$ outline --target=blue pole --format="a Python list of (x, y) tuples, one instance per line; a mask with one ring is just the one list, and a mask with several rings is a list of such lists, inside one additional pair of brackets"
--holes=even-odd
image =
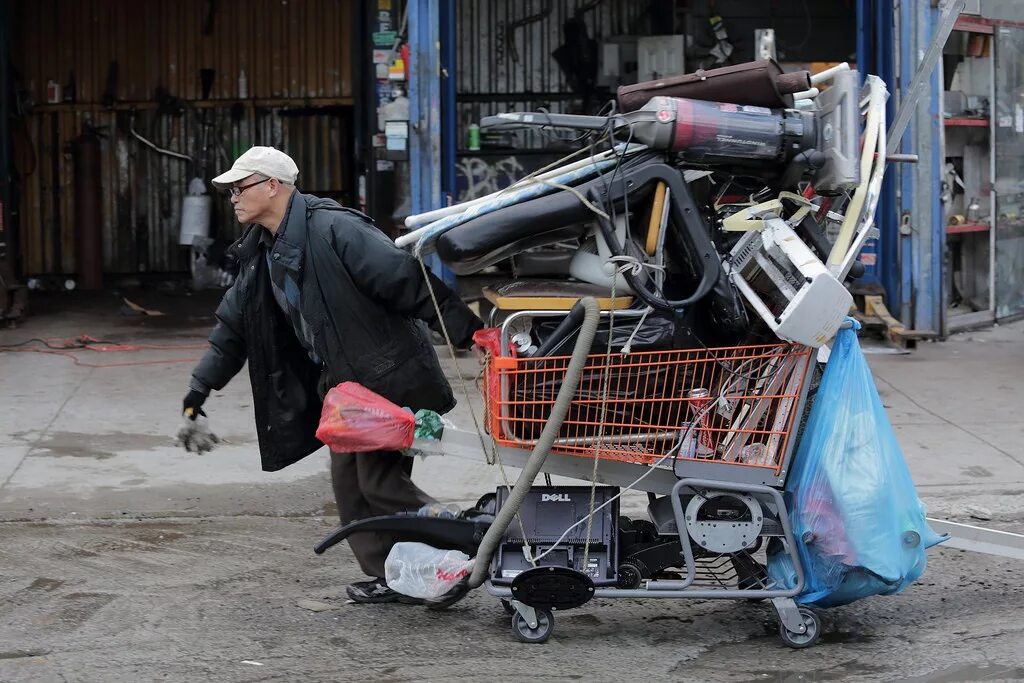
[[(442, 207), (442, 99), (440, 46), (441, 36), (441, 4), (450, 0), (409, 0), (408, 13), (410, 68), (410, 167), (411, 213), (421, 213)], [(452, 287), (455, 283), (455, 276), (434, 254), (424, 259), (435, 275)]]
[(421, 171), (425, 163), (421, 146), (421, 127), (423, 123), (422, 106), (422, 94), (423, 80), (421, 74), (423, 57), (422, 52), (422, 39), (419, 34), (423, 24), (421, 13), (421, 0), (409, 0), (407, 7), (408, 19), (409, 65), (410, 134), (409, 143), (409, 174), (411, 211), (413, 215), (428, 211), (423, 202)]
[[(932, 180), (933, 191), (929, 193), (931, 200), (931, 221), (927, 227), (931, 232), (929, 256), (930, 264), (929, 272), (925, 274), (923, 286), (927, 303), (923, 311), (918, 305), (919, 329), (933, 330), (941, 333), (944, 309), (942, 256), (945, 245), (944, 219), (939, 190), (939, 180), (942, 176), (944, 161), (941, 155), (942, 109), (942, 87), (940, 75), (941, 69), (936, 68), (932, 75), (929, 90), (928, 110), (929, 132), (931, 155), (931, 164), (929, 176)], [(921, 45), (928, 45), (936, 32), (940, 15), (939, 9), (929, 5), (925, 11), (927, 16), (926, 29)]]
[[(901, 230), (899, 240), (900, 261), (899, 318), (905, 325), (913, 327), (914, 275), (914, 255), (910, 229), (905, 231)], [(900, 6), (900, 63), (901, 67), (900, 84), (909, 84), (912, 80), (917, 61), (912, 58), (916, 53), (915, 27), (916, 21), (911, 3), (902, 2)], [(900, 214), (910, 216), (909, 228), (913, 228), (913, 205), (916, 188), (916, 168), (911, 164), (901, 164), (899, 168), (901, 196), (900, 201)], [(900, 144), (900, 153), (915, 153), (916, 147), (917, 124), (912, 116)]]
[[(893, 308), (899, 299), (899, 222), (896, 201), (896, 180), (897, 172), (893, 169), (887, 169), (881, 190), (876, 220), (880, 232), (877, 274), (886, 293), (886, 300)], [(893, 0), (877, 0), (876, 13), (876, 72), (885, 82), (891, 92), (896, 88), (894, 60), (894, 11)], [(895, 98), (891, 96), (886, 105), (886, 121), (892, 122), (895, 115)]]
[(456, 202), (456, 160), (458, 136), (457, 130), (456, 89), (457, 83), (456, 74), (457, 64), (456, 45), (457, 39), (456, 0), (441, 0), (441, 32), (442, 72), (441, 76), (442, 90), (441, 96), (442, 138), (442, 192)]

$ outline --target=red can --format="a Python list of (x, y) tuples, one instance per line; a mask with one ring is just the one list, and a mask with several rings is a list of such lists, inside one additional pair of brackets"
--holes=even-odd
[(697, 431), (698, 439), (697, 457), (706, 458), (714, 457), (714, 441), (713, 436), (707, 429), (708, 421), (708, 406), (711, 401), (709, 389), (704, 388), (694, 388), (687, 392), (688, 402), (693, 421), (693, 428)]

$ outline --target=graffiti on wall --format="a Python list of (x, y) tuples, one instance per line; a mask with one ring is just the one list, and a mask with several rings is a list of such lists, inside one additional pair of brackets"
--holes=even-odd
[(505, 188), (528, 173), (514, 155), (494, 160), (490, 160), (479, 157), (466, 157), (459, 159), (456, 168), (456, 183), (459, 191), (457, 201), (464, 201), (484, 196)]

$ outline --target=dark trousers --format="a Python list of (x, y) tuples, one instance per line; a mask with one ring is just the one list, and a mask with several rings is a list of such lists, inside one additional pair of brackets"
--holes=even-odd
[[(413, 511), (434, 500), (415, 485), (410, 478), (414, 458), (392, 451), (362, 453), (331, 453), (331, 468), (332, 484), (341, 523), (345, 524), (359, 519), (405, 511)], [(395, 541), (391, 535), (373, 532), (354, 534), (348, 538), (349, 544), (363, 572), (372, 577), (384, 577), (384, 563)]]

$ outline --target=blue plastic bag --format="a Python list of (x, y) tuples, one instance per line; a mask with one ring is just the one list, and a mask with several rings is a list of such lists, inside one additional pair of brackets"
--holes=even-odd
[[(873, 595), (898, 593), (921, 576), (926, 566), (926, 549), (945, 539), (929, 528), (924, 511), (855, 333), (860, 325), (855, 322), (853, 328), (840, 331), (836, 339), (794, 459), (786, 487), (790, 515), (806, 580), (804, 590), (795, 600), (828, 608)], [(786, 552), (770, 552), (768, 559), (769, 574), (779, 585), (796, 586), (796, 573)]]

